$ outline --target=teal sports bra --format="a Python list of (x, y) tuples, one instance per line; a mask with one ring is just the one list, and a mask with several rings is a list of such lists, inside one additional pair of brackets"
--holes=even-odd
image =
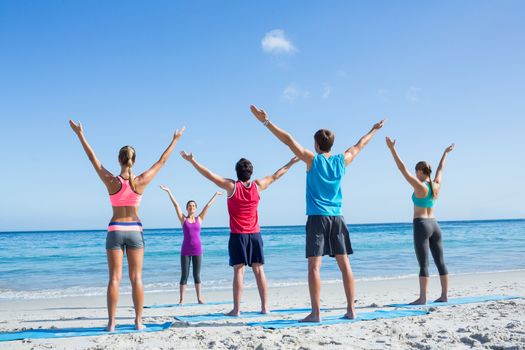
[(425, 182), (428, 188), (428, 192), (426, 197), (422, 198), (417, 198), (413, 192), (412, 196), (412, 200), (414, 205), (420, 207), (427, 208), (431, 208), (433, 207), (435, 202), (435, 198), (432, 198), (432, 191), (430, 185), (430, 183), (426, 182)]

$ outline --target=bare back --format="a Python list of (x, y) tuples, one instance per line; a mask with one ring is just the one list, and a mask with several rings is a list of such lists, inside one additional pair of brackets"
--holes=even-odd
[[(434, 211), (432, 207), (430, 208), (421, 207), (414, 205), (414, 213), (413, 218), (434, 218)], [(421, 188), (415, 187), (414, 190), (415, 195), (419, 198), (423, 198), (427, 196), (429, 191), (425, 191)], [(434, 182), (433, 186), (433, 190), (436, 197), (439, 195), (440, 185)], [(421, 182), (420, 180), (421, 184), (424, 184)]]
[(118, 207), (112, 206), (113, 211), (113, 215), (111, 219), (112, 223), (113, 221), (122, 222), (133, 222), (140, 221), (138, 214), (138, 206), (128, 206)]
[(424, 208), (422, 207), (414, 206), (414, 218), (434, 218), (434, 215), (433, 208)]
[[(138, 214), (139, 205), (134, 206), (112, 206), (113, 214), (111, 220), (113, 222), (135, 222), (140, 221)], [(122, 188), (122, 184), (118, 177), (114, 177), (115, 181), (111, 182), (110, 186), (107, 186), (109, 193), (117, 194)], [(140, 178), (136, 176), (134, 180), (137, 192), (136, 193), (141, 195), (144, 191), (147, 184), (142, 184), (138, 181)], [(119, 175), (122, 179), (126, 180), (124, 176), (128, 174), (121, 174)]]

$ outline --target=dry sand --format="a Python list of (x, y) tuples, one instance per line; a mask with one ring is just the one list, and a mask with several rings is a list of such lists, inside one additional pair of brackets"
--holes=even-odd
[[(275, 315), (259, 318), (235, 318), (192, 325), (174, 320), (176, 315), (194, 315), (229, 311), (231, 305), (208, 305), (144, 310), (144, 323), (174, 322), (172, 327), (162, 332), (54, 339), (41, 339), (6, 342), (0, 342), (0, 349), (226, 349), (415, 349), (525, 349), (525, 299), (511, 300), (432, 308), (429, 315), (387, 320), (363, 321), (349, 324), (270, 330), (246, 326), (246, 322), (276, 319), (298, 319), (305, 315)], [(59, 299), (0, 301), (0, 331), (12, 331), (35, 328), (58, 328), (106, 326), (105, 297), (71, 297)], [(504, 295), (525, 296), (525, 271), (450, 275), (450, 298), (465, 296), (492, 295)], [(357, 312), (365, 312), (380, 309), (390, 309), (384, 304), (413, 301), (417, 295), (417, 277), (356, 282)], [(275, 309), (309, 307), (309, 299), (306, 285), (279, 287), (269, 287), (271, 307)], [(326, 283), (322, 289), (322, 306), (332, 309), (322, 315), (343, 315), (345, 305), (342, 283)], [(118, 312), (118, 324), (133, 324), (133, 312), (130, 295), (122, 295)], [(166, 293), (146, 293), (146, 305), (172, 303), (178, 301), (178, 295)], [(246, 289), (243, 298), (243, 311), (257, 311), (259, 306), (257, 289)], [(231, 290), (203, 291), (207, 301), (220, 301), (231, 300)], [(432, 277), (429, 289), (429, 298), (437, 298), (440, 292), (438, 277)], [(192, 289), (187, 291), (187, 303), (195, 302)]]

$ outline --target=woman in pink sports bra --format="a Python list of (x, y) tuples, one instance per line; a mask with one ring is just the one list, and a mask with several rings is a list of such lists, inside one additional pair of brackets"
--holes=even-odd
[(183, 304), (184, 300), (184, 294), (189, 274), (190, 264), (193, 266), (193, 275), (198, 304), (204, 304), (201, 293), (201, 286), (200, 273), (202, 262), (202, 248), (200, 236), (202, 222), (212, 204), (217, 196), (224, 194), (220, 191), (216, 192), (204, 207), (199, 215), (195, 216), (197, 205), (193, 199), (186, 203), (187, 215), (184, 215), (179, 204), (168, 187), (161, 185), (160, 188), (167, 192), (176, 211), (177, 216), (182, 226), (184, 237), (181, 249), (181, 268), (180, 291), (180, 297), (179, 304)]
[(106, 329), (111, 332), (116, 329), (116, 310), (118, 299), (118, 294), (122, 273), (123, 257), (126, 252), (129, 269), (129, 276), (132, 288), (132, 295), (135, 311), (135, 327), (139, 330), (144, 328), (142, 321), (142, 314), (144, 295), (142, 281), (142, 270), (144, 251), (144, 242), (142, 232), (142, 226), (138, 214), (138, 209), (144, 190), (165, 163), (182, 134), (185, 128), (176, 131), (169, 145), (157, 162), (139, 176), (133, 176), (132, 167), (135, 161), (135, 150), (130, 146), (121, 147), (118, 158), (121, 168), (119, 176), (115, 176), (103, 167), (83, 134), (83, 128), (80, 122), (76, 123), (70, 120), (69, 124), (77, 136), (94, 168), (110, 194), (110, 201), (112, 205), (113, 215), (109, 224), (106, 240), (106, 249), (108, 261), (109, 279), (107, 291), (108, 325)]

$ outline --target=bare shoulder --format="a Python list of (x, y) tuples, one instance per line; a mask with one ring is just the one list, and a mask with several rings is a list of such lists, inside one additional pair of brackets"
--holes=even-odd
[(139, 186), (143, 185), (145, 181), (144, 180), (146, 176), (145, 175), (146, 172), (142, 173), (141, 174), (134, 177), (133, 180), (137, 186)]
[(302, 160), (306, 162), (308, 163), (309, 162), (311, 163), (315, 157), (315, 153), (310, 150), (305, 148), (305, 159)]
[(225, 178), (225, 184), (227, 188), (223, 188), (226, 189), (228, 191), (233, 191), (233, 189), (235, 186), (236, 181), (230, 178)]
[(116, 176), (104, 169), (106, 172), (103, 176), (103, 181), (106, 186), (109, 193), (111, 194), (115, 193), (119, 191), (122, 185), (118, 175)]

